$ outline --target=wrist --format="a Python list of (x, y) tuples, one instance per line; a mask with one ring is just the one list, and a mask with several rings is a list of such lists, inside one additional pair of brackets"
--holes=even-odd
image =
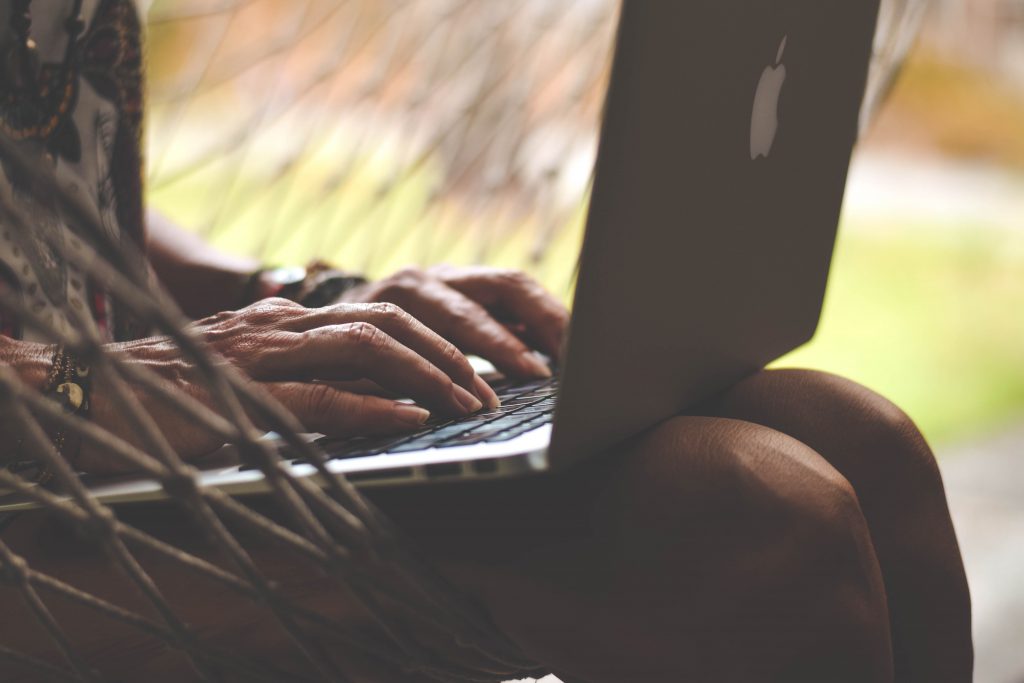
[(307, 270), (302, 267), (263, 267), (249, 274), (246, 278), (239, 302), (239, 308), (264, 299), (275, 297), (294, 299), (308, 276)]
[[(85, 417), (89, 415), (91, 379), (89, 368), (82, 364), (61, 345), (48, 345), (16, 341), (5, 337), (0, 337), (0, 359), (17, 374), (18, 378), (28, 389), (56, 402), (66, 413)], [(9, 421), (4, 414), (0, 419), (0, 433), (8, 440), (8, 448), (0, 456), (0, 465), (17, 472), (23, 477), (41, 484), (46, 483), (50, 477), (50, 471), (44, 459), (25, 444), (24, 424)], [(32, 411), (34, 420), (50, 438), (57, 452), (73, 464), (80, 444), (76, 431), (65, 429), (58, 420), (51, 418), (43, 411)]]
[(261, 268), (248, 276), (239, 307), (267, 298), (276, 297), (286, 298), (312, 308), (326, 306), (338, 300), (346, 291), (366, 283), (366, 278), (335, 269), (322, 262), (315, 261), (304, 267), (279, 267)]

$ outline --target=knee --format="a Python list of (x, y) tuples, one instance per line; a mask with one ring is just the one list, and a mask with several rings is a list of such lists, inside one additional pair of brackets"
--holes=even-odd
[(655, 509), (660, 524), (687, 523), (692, 519), (691, 507), (706, 511), (700, 518), (760, 520), (767, 522), (781, 522), (787, 519), (822, 522), (825, 527), (846, 524), (861, 518), (856, 492), (846, 478), (807, 445), (781, 432), (754, 423), (722, 418), (678, 417), (666, 421), (646, 435), (624, 458), (616, 479), (624, 489), (623, 495), (642, 508)]
[[(745, 652), (742, 669), (719, 680), (805, 679), (804, 675), (787, 669), (795, 662), (845, 662), (884, 673), (888, 655), (888, 631), (884, 592), (867, 526), (850, 483), (806, 445), (775, 431), (749, 423), (709, 418), (678, 418), (651, 432), (632, 454), (626, 482), (630, 504), (617, 507), (636, 571), (623, 574), (626, 582), (615, 591), (633, 595), (634, 604), (644, 609), (644, 620), (661, 620), (645, 638), (664, 643), (665, 651), (680, 651), (680, 635), (685, 634), (687, 655), (721, 674), (732, 653)], [(854, 677), (850, 680), (885, 680), (882, 675)]]
[(823, 410), (823, 417), (830, 427), (869, 448), (864, 449), (879, 453), (887, 453), (900, 457), (904, 465), (922, 472), (937, 472), (935, 459), (924, 437), (912, 419), (896, 404), (876, 392), (850, 380), (823, 372), (801, 371), (804, 383), (814, 387), (812, 394)]
[(905, 412), (889, 400), (864, 386), (832, 374), (808, 370), (769, 370), (752, 379), (752, 397), (740, 401), (747, 404), (741, 411), (758, 413), (778, 428), (809, 444), (830, 460), (853, 481), (855, 488), (864, 496), (864, 485), (897, 486), (905, 493), (941, 490), (941, 477), (934, 455), (917, 426)]
[(639, 534), (658, 539), (660, 548), (675, 547), (683, 561), (691, 561), (697, 547), (727, 571), (749, 570), (753, 579), (772, 567), (779, 569), (774, 579), (804, 575), (803, 586), (869, 574), (874, 558), (868, 529), (856, 494), (850, 482), (811, 448), (784, 434), (755, 424), (723, 419), (677, 418), (660, 425), (628, 457), (624, 477), (618, 477), (619, 501), (609, 507), (630, 518), (623, 526), (634, 537)]

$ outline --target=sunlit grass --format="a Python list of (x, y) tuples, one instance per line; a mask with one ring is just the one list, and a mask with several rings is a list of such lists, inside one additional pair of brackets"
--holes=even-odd
[(810, 344), (779, 363), (824, 369), (855, 379), (891, 398), (917, 420), (928, 437), (935, 442), (954, 440), (991, 429), (1024, 414), (1024, 236), (969, 226), (955, 232), (932, 233), (919, 226), (908, 227), (894, 219), (892, 226), (846, 226), (839, 241), (819, 334)]

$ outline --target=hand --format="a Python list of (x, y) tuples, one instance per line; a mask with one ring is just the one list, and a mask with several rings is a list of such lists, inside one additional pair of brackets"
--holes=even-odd
[(345, 301), (383, 301), (395, 303), (465, 352), (478, 355), (490, 361), (506, 375), (524, 377), (548, 377), (552, 372), (530, 348), (536, 349), (556, 358), (565, 336), (568, 319), (568, 311), (535, 281), (521, 272), (487, 267), (461, 267), (439, 266), (425, 270), (410, 267), (388, 278), (351, 289), (341, 298)]
[[(366, 379), (394, 394), (409, 397), (437, 414), (456, 417), (499, 404), (496, 396), (457, 348), (393, 304), (343, 304), (311, 310), (284, 299), (268, 299), (238, 311), (222, 312), (194, 323), (191, 328), (215, 351), (244, 372), (291, 411), (309, 430), (339, 436), (387, 434), (419, 429), (431, 414), (423, 408), (382, 397), (354, 393), (341, 388), (335, 383)], [(192, 364), (183, 359), (177, 347), (165, 337), (154, 337), (110, 346), (133, 362), (143, 364), (200, 401), (214, 408)], [(136, 396), (183, 458), (206, 454), (220, 445), (219, 439), (188, 421), (158, 398), (139, 389)], [(137, 444), (100, 380), (96, 382), (91, 391), (92, 421)], [(116, 471), (108, 455), (82, 450), (77, 465), (87, 471)]]

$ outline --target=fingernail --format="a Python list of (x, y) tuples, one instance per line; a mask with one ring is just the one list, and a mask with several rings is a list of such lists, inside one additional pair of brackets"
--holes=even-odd
[(539, 377), (547, 378), (552, 376), (552, 372), (548, 366), (532, 351), (527, 351), (522, 353), (520, 357), (525, 368), (531, 373)]
[(466, 412), (471, 413), (478, 411), (483, 407), (483, 403), (464, 388), (458, 385), (453, 385), (453, 395), (458, 404), (462, 406)]
[(395, 403), (395, 413), (398, 419), (404, 423), (417, 427), (422, 425), (430, 418), (430, 413), (425, 409), (415, 406), (403, 403)]
[(499, 407), (501, 403), (497, 395), (487, 382), (479, 375), (475, 375), (474, 380), (474, 388), (477, 396), (489, 409), (493, 409)]

